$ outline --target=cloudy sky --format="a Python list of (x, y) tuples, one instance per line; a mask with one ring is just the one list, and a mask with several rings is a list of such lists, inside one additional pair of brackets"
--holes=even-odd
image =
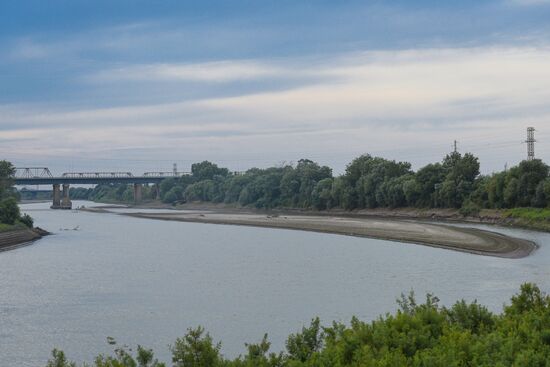
[(456, 138), (460, 151), (470, 151), (480, 157), (485, 173), (518, 163), (526, 156), (525, 130), (528, 125), (537, 128), (537, 156), (550, 162), (550, 0), (438, 1), (300, 1), (296, 0), (258, 1), (141, 1), (137, 0), (41, 1), (3, 0), (0, 4), (0, 157), (14, 162), (18, 166), (48, 166), (55, 172), (101, 170), (145, 171), (170, 169), (174, 161), (184, 171), (194, 162), (207, 159), (236, 170), (273, 165), (309, 158), (331, 166), (339, 174), (350, 160), (364, 152), (413, 163), (415, 168), (444, 157)]

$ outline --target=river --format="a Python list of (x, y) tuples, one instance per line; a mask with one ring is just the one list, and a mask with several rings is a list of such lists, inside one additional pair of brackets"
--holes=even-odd
[[(91, 362), (97, 353), (110, 353), (114, 348), (105, 341), (108, 336), (133, 347), (139, 344), (153, 349), (161, 360), (170, 362), (169, 346), (190, 327), (204, 326), (216, 341), (222, 340), (222, 353), (232, 358), (245, 351), (244, 343), (259, 341), (266, 331), (275, 351), (282, 350), (287, 335), (298, 330), (317, 315), (327, 324), (334, 320), (348, 322), (353, 315), (368, 321), (397, 308), (395, 301), (400, 294), (413, 289), (421, 300), (428, 291), (438, 296), (442, 304), (449, 305), (458, 299), (478, 300), (497, 313), (523, 282), (536, 282), (545, 291), (550, 291), (550, 234), (493, 227), (485, 228), (536, 241), (541, 247), (530, 256), (519, 260), (480, 256), (417, 245), (354, 237), (287, 230), (150, 220), (118, 215), (73, 211), (50, 210), (47, 203), (21, 205), (22, 210), (35, 218), (35, 224), (53, 233), (31, 245), (0, 253), (0, 365), (8, 367), (44, 366), (53, 347), (64, 349), (71, 360)], [(75, 206), (92, 206), (91, 202), (74, 202)]]

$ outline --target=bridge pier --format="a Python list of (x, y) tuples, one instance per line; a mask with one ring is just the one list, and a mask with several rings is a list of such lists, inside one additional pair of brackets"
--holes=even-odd
[(53, 184), (53, 202), (51, 208), (54, 209), (60, 209), (61, 207), (61, 201), (60, 188), (60, 184)]
[(142, 185), (137, 183), (135, 183), (134, 186), (134, 202), (137, 203), (142, 201)]
[(68, 184), (64, 184), (62, 185), (63, 191), (63, 197), (61, 205), (61, 209), (72, 209), (72, 203), (69, 196), (69, 191), (70, 185)]

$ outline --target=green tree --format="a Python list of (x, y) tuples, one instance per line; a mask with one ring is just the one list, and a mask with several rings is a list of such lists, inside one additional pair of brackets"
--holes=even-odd
[(446, 156), (442, 165), (446, 175), (441, 187), (440, 195), (443, 203), (446, 207), (460, 208), (464, 202), (475, 189), (475, 181), (479, 173), (480, 166), (478, 159), (468, 152), (463, 156), (457, 152), (453, 152)]
[[(211, 337), (202, 328), (192, 329), (171, 348), (174, 367), (324, 367), (401, 366), (421, 367), (474, 366), (547, 366), (550, 359), (550, 297), (542, 292), (536, 285), (527, 283), (522, 285), (519, 293), (511, 298), (511, 303), (504, 308), (504, 312), (498, 315), (493, 314), (485, 307), (476, 302), (468, 303), (463, 300), (457, 302), (450, 308), (439, 306), (438, 297), (428, 294), (423, 303), (417, 302), (413, 292), (398, 299), (399, 310), (392, 314), (388, 313), (372, 321), (364, 322), (354, 317), (348, 326), (335, 322), (329, 327), (322, 327), (318, 318), (312, 320), (310, 326), (302, 328), (301, 332), (289, 336), (286, 343), (286, 351), (278, 354), (269, 353), (270, 345), (266, 334), (258, 344), (246, 344), (247, 353), (233, 360), (226, 360), (220, 354), (220, 344), (214, 344)], [(137, 356), (133, 356), (124, 349), (117, 348), (113, 357), (100, 356), (96, 360), (94, 367), (146, 367), (161, 366), (153, 357), (152, 351), (138, 347)], [(63, 353), (55, 349), (47, 367), (77, 367), (68, 361)]]
[(317, 183), (312, 192), (311, 197), (312, 204), (314, 208), (320, 210), (329, 209), (333, 207), (332, 193), (333, 179), (331, 178), (326, 178), (317, 182)]
[(288, 167), (283, 168), (284, 173), (280, 181), (281, 199), (285, 205), (295, 207), (308, 208), (313, 206), (312, 198), (313, 192), (318, 182), (328, 178), (332, 178), (332, 170), (328, 167), (320, 165), (308, 159), (302, 159), (298, 161), (296, 168)]
[(210, 335), (204, 331), (203, 327), (198, 327), (195, 329), (189, 329), (185, 336), (177, 339), (174, 345), (171, 349), (172, 350), (174, 367), (214, 367), (221, 366), (222, 362), (222, 359), (219, 352), (221, 347), (220, 343), (214, 345), (213, 341)]
[(539, 159), (528, 161), (522, 161), (519, 165), (511, 170), (511, 174), (518, 179), (518, 205), (523, 206), (528, 206), (532, 204), (532, 201), (536, 193), (537, 188), (539, 184), (548, 178), (549, 172), (549, 167)]
[(378, 190), (378, 199), (382, 200), (383, 196), (380, 192), (379, 187), (386, 181), (412, 173), (410, 163), (392, 161), (377, 157), (373, 157), (367, 154), (355, 159), (346, 167), (346, 171), (343, 177), (347, 185), (350, 189), (348, 192), (349, 209), (360, 208), (374, 208), (384, 204), (377, 201), (377, 192)]
[(32, 217), (27, 214), (25, 214), (19, 218), (19, 221), (25, 225), (29, 228), (33, 228), (34, 222)]
[(502, 172), (493, 175), (489, 178), (485, 188), (487, 190), (487, 194), (488, 206), (491, 208), (495, 208), (499, 209), (504, 207), (505, 205), (504, 193), (506, 185), (506, 172)]
[(503, 201), (505, 206), (509, 208), (515, 207), (518, 203), (519, 191), (519, 181), (516, 177), (511, 177), (506, 184), (503, 194)]
[(16, 201), (14, 197), (10, 197), (3, 199), (0, 203), (0, 222), (3, 223), (13, 225), (20, 217), (20, 213), (19, 208)]
[(192, 184), (188, 186), (183, 194), (183, 198), (188, 202), (199, 201), (213, 201), (215, 196), (216, 190), (216, 185), (214, 181), (209, 179)]
[(304, 362), (311, 358), (313, 354), (321, 350), (323, 345), (324, 333), (321, 327), (319, 318), (316, 318), (311, 321), (310, 327), (303, 327), (301, 333), (291, 334), (286, 341), (286, 348), (290, 359), (296, 360)]
[(0, 200), (12, 195), (13, 195), (12, 186), (13, 188), (13, 176), (15, 173), (15, 167), (9, 162), (1, 159), (0, 164)]
[(68, 361), (63, 351), (62, 351), (55, 349), (52, 352), (52, 359), (51, 359), (47, 362), (46, 367), (76, 367), (76, 363)]
[(543, 208), (547, 206), (547, 199), (545, 187), (545, 181), (541, 181), (537, 186), (536, 191), (535, 189), (535, 194), (532, 200), (532, 206), (540, 208)]
[(284, 361), (282, 353), (277, 354), (273, 353), (268, 353), (271, 345), (267, 339), (267, 335), (266, 333), (260, 343), (254, 344), (245, 344), (247, 349), (247, 353), (244, 357), (240, 357), (236, 360), (232, 362), (226, 362), (227, 365), (233, 367), (282, 367), (286, 365)]
[(192, 164), (191, 170), (194, 178), (199, 181), (206, 180), (211, 180), (217, 175), (222, 176), (226, 176), (229, 174), (229, 170), (226, 168), (220, 168), (215, 164), (208, 161), (202, 161), (204, 162), (196, 163)]
[(415, 180), (419, 188), (419, 197), (416, 203), (417, 206), (424, 207), (430, 207), (435, 206), (437, 202), (436, 193), (436, 187), (443, 182), (445, 175), (445, 170), (439, 162), (434, 164), (430, 164), (420, 169), (415, 175)]

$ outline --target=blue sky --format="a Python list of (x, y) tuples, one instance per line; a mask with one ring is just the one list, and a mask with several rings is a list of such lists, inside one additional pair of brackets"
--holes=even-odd
[(456, 138), (461, 148), (480, 156), (484, 172), (501, 169), (505, 162), (515, 164), (525, 155), (522, 143), (525, 128), (532, 124), (538, 131), (537, 155), (550, 161), (550, 105), (550, 0), (450, 1), (3, 1), (0, 5), (0, 155), (21, 165), (47, 165), (55, 171), (117, 169), (138, 171), (170, 168), (173, 161), (185, 170), (194, 161), (209, 159), (238, 170), (312, 158), (341, 172), (352, 157), (368, 152), (399, 160), (411, 160), (416, 167), (442, 158)]

